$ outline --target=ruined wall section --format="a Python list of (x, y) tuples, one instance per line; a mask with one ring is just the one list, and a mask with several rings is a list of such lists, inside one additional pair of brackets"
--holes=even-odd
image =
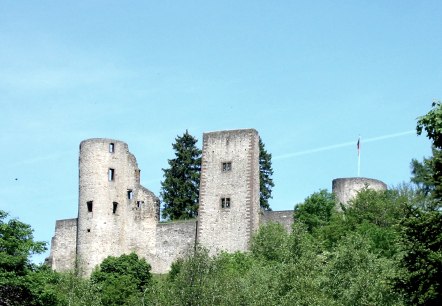
[(152, 192), (140, 185), (134, 188), (134, 199), (128, 203), (128, 221), (125, 227), (125, 233), (128, 243), (125, 248), (125, 253), (129, 253), (134, 252), (140, 256), (148, 259), (154, 257), (156, 253), (156, 227), (159, 220), (159, 214), (160, 204), (159, 200)]
[(74, 219), (58, 220), (57, 219), (55, 227), (55, 233), (52, 239), (51, 244), (51, 248), (50, 255), (47, 262), (51, 266), (53, 270), (60, 271), (58, 272), (65, 271), (74, 270), (75, 266), (76, 256), (77, 223), (77, 218)]
[(212, 254), (222, 251), (232, 252), (239, 251), (244, 251), (248, 249), (251, 236), (259, 227), (259, 137), (257, 131), (253, 129), (238, 130), (204, 133), (203, 140), (202, 167), (200, 189), (199, 219), (197, 233), (198, 243), (208, 248)]
[(152, 267), (152, 273), (163, 274), (169, 272), (172, 263), (178, 259), (189, 255), (194, 249), (195, 245), (196, 225), (197, 221), (194, 219), (192, 220), (180, 221), (176, 221), (164, 223), (158, 223), (157, 226), (156, 235), (155, 254), (147, 254), (146, 258)]
[(367, 178), (357, 177), (353, 177), (351, 178), (337, 178), (332, 181), (332, 191), (335, 196), (337, 204), (337, 209), (341, 211), (340, 204), (348, 206), (349, 201), (356, 197), (358, 192), (365, 188), (379, 191), (387, 189), (387, 185), (383, 182), (379, 180)]
[(108, 256), (117, 256), (134, 251), (153, 247), (155, 243), (154, 239), (155, 226), (157, 219), (158, 199), (150, 192), (140, 185), (140, 172), (135, 158), (129, 151), (126, 143), (111, 139), (91, 139), (83, 141), (80, 145), (79, 170), (79, 192), (78, 215), (77, 248), (77, 258), (79, 267), (82, 273), (87, 275)]
[(294, 220), (293, 216), (294, 212), (293, 210), (287, 210), (285, 211), (264, 211), (263, 210), (260, 222), (261, 220), (261, 225), (271, 223), (278, 223), (282, 225), (289, 232), (291, 231)]

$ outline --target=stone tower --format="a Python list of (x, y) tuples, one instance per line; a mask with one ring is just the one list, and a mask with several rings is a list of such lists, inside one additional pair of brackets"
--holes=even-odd
[[(149, 250), (155, 249), (155, 230), (159, 212), (158, 199), (149, 191), (140, 185), (140, 172), (135, 157), (129, 152), (127, 144), (120, 141), (108, 139), (89, 139), (80, 143), (79, 171), (79, 192), (77, 242), (76, 246), (77, 264), (83, 274), (89, 274), (95, 266), (99, 264), (108, 256), (116, 256), (133, 251), (141, 253), (145, 256), (149, 256)], [(142, 233), (146, 235), (142, 240), (136, 235), (132, 235), (131, 232)]]
[(339, 203), (347, 207), (349, 201), (356, 197), (357, 193), (363, 189), (367, 188), (378, 191), (387, 189), (387, 185), (383, 182), (379, 180), (367, 178), (357, 177), (350, 178), (337, 178), (332, 181), (332, 191), (335, 196), (337, 204), (337, 209), (341, 211)]
[(253, 129), (238, 130), (204, 133), (203, 138), (202, 167), (200, 189), (199, 219), (197, 233), (197, 240), (202, 246), (207, 247), (212, 254), (222, 251), (232, 252), (248, 250), (250, 239), (253, 233), (258, 229), (260, 212), (259, 199), (259, 137), (257, 131)]

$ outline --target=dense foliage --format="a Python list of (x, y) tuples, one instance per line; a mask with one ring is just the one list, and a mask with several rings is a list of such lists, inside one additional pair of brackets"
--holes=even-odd
[(118, 257), (108, 256), (92, 274), (91, 279), (93, 283), (98, 285), (99, 291), (101, 294), (101, 298), (103, 305), (132, 305), (141, 298), (151, 279), (150, 266), (144, 259), (139, 259), (135, 252), (128, 255), (122, 255)]
[[(393, 280), (400, 271), (397, 266), (399, 252), (397, 245), (399, 234), (397, 227), (404, 213), (404, 201), (417, 196), (415, 191), (406, 188), (379, 193), (369, 190), (362, 191), (349, 209), (342, 213), (337, 213), (331, 208), (329, 216), (320, 212), (320, 222), (311, 222), (314, 211), (302, 210), (297, 213), (299, 220), (307, 220), (308, 225), (302, 221), (296, 222), (291, 232), (287, 232), (281, 225), (272, 223), (262, 226), (253, 239), (250, 253), (221, 254), (215, 257), (210, 257), (205, 249), (199, 249), (185, 259), (175, 263), (168, 277), (156, 279), (146, 300), (153, 305), (405, 305), (402, 294), (394, 290)], [(302, 206), (308, 206), (317, 200), (330, 200), (330, 195), (326, 191), (322, 191), (306, 199)], [(372, 204), (372, 209), (365, 209)]]
[(196, 217), (198, 213), (200, 172), (201, 170), (201, 150), (196, 147), (197, 139), (192, 136), (187, 131), (180, 137), (178, 136), (172, 146), (175, 151), (175, 158), (168, 161), (170, 168), (163, 169), (164, 175), (164, 180), (161, 184), (161, 196), (164, 206), (162, 212), (162, 218), (173, 220), (182, 219), (187, 219)]
[(306, 198), (305, 202), (300, 204), (296, 206), (294, 212), (294, 219), (300, 221), (306, 225), (309, 232), (311, 232), (316, 228), (329, 223), (333, 211), (335, 207), (335, 202), (333, 194), (328, 192), (327, 190), (321, 190), (313, 194), (307, 198)]
[(40, 290), (33, 280), (34, 273), (37, 268), (29, 262), (29, 255), (41, 253), (46, 250), (46, 244), (43, 242), (34, 241), (33, 235), (33, 231), (30, 226), (14, 218), (9, 218), (7, 213), (0, 210), (0, 296), (1, 298), (0, 305), (21, 305), (25, 304), (32, 305), (38, 305), (39, 293)]
[(411, 203), (407, 206), (407, 215), (401, 223), (401, 232), (403, 256), (399, 263), (404, 272), (397, 278), (396, 287), (405, 295), (407, 303), (415, 305), (442, 305), (442, 288), (441, 284), (442, 274), (442, 148), (442, 103), (436, 100), (432, 105), (432, 109), (425, 115), (418, 118), (417, 131), (419, 135), (425, 130), (432, 143), (432, 156), (424, 159), (422, 163), (412, 160), (412, 181), (418, 184), (423, 198), (421, 202)]
[(417, 127), (417, 132), (420, 136), (424, 130), (427, 134), (427, 136), (432, 142), (432, 156), (428, 158), (424, 158), (422, 162), (415, 160), (412, 161), (412, 172), (413, 176), (412, 181), (418, 184), (420, 188), (428, 194), (430, 194), (437, 200), (435, 203), (436, 205), (442, 201), (442, 103), (439, 101), (434, 101), (432, 105), (433, 108), (425, 115), (418, 118)]
[[(215, 257), (209, 256), (207, 250), (200, 248), (174, 263), (169, 274), (151, 277), (149, 265), (134, 254), (106, 258), (89, 279), (82, 279), (71, 273), (56, 273), (44, 268), (34, 269), (30, 291), (35, 295), (29, 305), (358, 305), (413, 305), (417, 304), (436, 305), (438, 290), (436, 277), (440, 275), (440, 257), (428, 257), (434, 246), (440, 244), (440, 220), (433, 220), (434, 214), (414, 215), (419, 221), (420, 227), (408, 225), (410, 207), (428, 207), (428, 199), (420, 191), (406, 185), (381, 192), (362, 190), (344, 212), (338, 213), (332, 207), (332, 195), (324, 190), (309, 196), (295, 212), (297, 220), (289, 233), (281, 225), (273, 223), (262, 226), (253, 238), (250, 253), (221, 254)], [(414, 253), (405, 252), (409, 247), (413, 247)], [(418, 230), (421, 234), (417, 237), (414, 231), (409, 228)], [(421, 240), (405, 239), (408, 235)], [(402, 266), (401, 262), (407, 262), (409, 266)]]

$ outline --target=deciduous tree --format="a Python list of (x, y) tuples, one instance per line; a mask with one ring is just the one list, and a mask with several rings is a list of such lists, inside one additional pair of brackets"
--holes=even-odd
[(442, 199), (442, 103), (439, 101), (433, 101), (432, 106), (433, 108), (425, 115), (418, 118), (417, 125), (417, 134), (421, 135), (424, 130), (427, 134), (427, 136), (432, 142), (432, 150), (433, 156), (429, 158), (425, 158), (421, 164), (415, 160), (412, 161), (412, 170), (413, 176), (412, 181), (423, 186), (427, 192), (432, 191), (431, 193), (434, 198), (438, 200), (438, 204)]
[(294, 217), (296, 221), (301, 221), (307, 226), (307, 230), (311, 232), (316, 228), (328, 224), (329, 222), (335, 206), (335, 202), (333, 194), (325, 190), (321, 190), (314, 193), (305, 199), (304, 203), (298, 204), (295, 208), (294, 213)]
[(34, 241), (33, 231), (30, 225), (21, 222), (16, 218), (9, 219), (6, 212), (0, 210), (0, 296), (1, 298), (0, 305), (38, 305), (37, 297), (33, 292), (37, 289), (32, 286), (32, 282), (29, 276), (36, 268), (29, 262), (30, 255), (44, 252), (46, 249), (46, 242)]
[(141, 300), (143, 292), (148, 285), (151, 279), (150, 266), (144, 259), (139, 259), (135, 252), (128, 255), (122, 255), (118, 257), (109, 256), (100, 264), (99, 268), (94, 271), (91, 276), (91, 280), (99, 286), (102, 297), (102, 303), (105, 305), (133, 305), (135, 300)]
[(442, 104), (438, 101), (433, 101), (431, 110), (425, 115), (418, 118), (417, 127), (417, 134), (420, 135), (425, 130), (428, 138), (432, 141), (433, 151), (433, 156), (420, 163), (413, 161), (413, 176), (412, 181), (419, 184), (432, 199), (432, 205), (408, 205), (408, 215), (401, 224), (404, 255), (400, 263), (405, 272), (397, 279), (396, 286), (405, 296), (408, 303), (414, 305), (442, 305), (442, 288), (441, 284), (442, 274), (442, 213), (441, 209), (442, 195)]

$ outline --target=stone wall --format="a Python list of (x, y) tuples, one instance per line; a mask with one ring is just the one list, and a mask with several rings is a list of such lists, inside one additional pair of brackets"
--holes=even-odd
[(186, 221), (178, 221), (163, 223), (158, 223), (156, 231), (156, 241), (155, 248), (156, 252), (154, 257), (145, 256), (152, 267), (152, 273), (165, 273), (169, 272), (172, 263), (178, 259), (184, 257), (194, 250), (196, 234), (196, 228), (197, 220), (188, 220)]
[(278, 223), (284, 226), (285, 229), (289, 232), (291, 232), (293, 221), (294, 223), (293, 213), (295, 212), (292, 210), (287, 210), (285, 211), (263, 211), (261, 217), (261, 224), (265, 224), (273, 222), (274, 223)]
[(347, 206), (350, 200), (356, 197), (357, 193), (363, 189), (367, 188), (375, 190), (387, 190), (387, 185), (379, 180), (367, 178), (357, 177), (353, 177), (351, 178), (337, 178), (332, 181), (332, 191), (335, 196), (337, 204), (337, 209), (341, 211), (340, 204)]
[(257, 229), (259, 225), (259, 139), (257, 131), (252, 129), (239, 130), (204, 133), (203, 138), (202, 168), (201, 173), (198, 233), (198, 243), (208, 248), (211, 254), (215, 254), (220, 251), (234, 252), (239, 251), (247, 251), (251, 236)]
[(74, 270), (75, 266), (76, 250), (77, 228), (77, 218), (73, 219), (59, 220), (56, 221), (54, 238), (52, 238), (50, 255), (47, 262), (51, 265), (52, 269), (59, 271), (63, 271)]

